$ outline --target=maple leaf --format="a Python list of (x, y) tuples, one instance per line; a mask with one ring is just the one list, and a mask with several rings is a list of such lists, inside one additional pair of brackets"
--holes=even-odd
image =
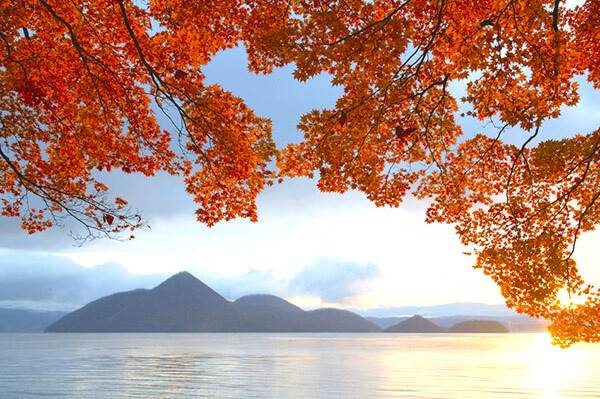
[(187, 77), (188, 75), (187, 73), (181, 70), (177, 69), (174, 74), (175, 78), (180, 79)]
[(415, 130), (416, 132), (416, 128), (403, 128), (402, 126), (398, 126), (394, 128), (394, 133), (397, 139), (401, 141), (405, 141)]
[(113, 216), (109, 214), (104, 214), (103, 217), (104, 221), (110, 225), (112, 225), (112, 224), (114, 220), (114, 216)]

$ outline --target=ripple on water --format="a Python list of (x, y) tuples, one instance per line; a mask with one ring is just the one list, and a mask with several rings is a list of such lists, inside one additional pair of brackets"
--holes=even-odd
[(600, 398), (600, 346), (580, 345), (565, 351), (550, 346), (545, 334), (495, 335), (287, 334), (0, 334), (0, 399), (51, 397), (86, 399), (91, 398), (339, 398), (544, 398)]

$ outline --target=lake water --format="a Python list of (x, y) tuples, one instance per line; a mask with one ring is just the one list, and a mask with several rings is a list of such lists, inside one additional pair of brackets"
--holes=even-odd
[(84, 399), (89, 398), (387, 398), (600, 398), (600, 345), (579, 345), (565, 351), (552, 347), (546, 334), (465, 335), (375, 334), (0, 334), (0, 398), (29, 398), (52, 397)]

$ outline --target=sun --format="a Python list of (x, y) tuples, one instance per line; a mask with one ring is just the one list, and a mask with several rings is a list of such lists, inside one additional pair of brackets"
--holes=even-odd
[(568, 290), (565, 286), (557, 293), (556, 297), (559, 303), (562, 308), (570, 308), (575, 306), (584, 304), (588, 299), (588, 295), (572, 294), (574, 293), (569, 294)]

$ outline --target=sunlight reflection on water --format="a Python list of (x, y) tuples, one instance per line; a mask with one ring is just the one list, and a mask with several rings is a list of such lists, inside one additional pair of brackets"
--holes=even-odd
[(0, 398), (58, 397), (77, 398), (204, 398), (506, 398), (600, 398), (600, 345), (578, 345), (568, 350), (552, 347), (546, 334), (463, 335), (451, 334), (117, 334), (0, 334)]

